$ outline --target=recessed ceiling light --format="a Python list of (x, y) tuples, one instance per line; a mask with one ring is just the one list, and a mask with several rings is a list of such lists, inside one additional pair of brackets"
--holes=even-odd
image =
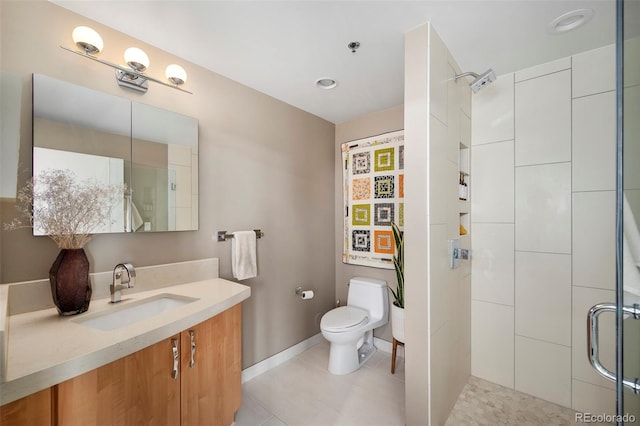
[(315, 81), (316, 87), (327, 90), (335, 88), (337, 86), (337, 82), (333, 79), (325, 77), (324, 78), (320, 78)]
[(564, 14), (556, 18), (546, 26), (550, 34), (560, 34), (568, 32), (577, 28), (585, 24), (593, 17), (594, 11), (591, 9), (579, 9)]

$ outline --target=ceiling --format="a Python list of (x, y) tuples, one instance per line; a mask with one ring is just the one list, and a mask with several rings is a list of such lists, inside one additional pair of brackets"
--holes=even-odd
[[(576, 53), (613, 43), (615, 26), (615, 0), (505, 0), (497, 1), (475, 0), (405, 1), (210, 1), (149, 1), (51, 0), (63, 7), (113, 28), (332, 122), (339, 123), (370, 113), (402, 104), (404, 92), (404, 33), (430, 20), (462, 70), (480, 73), (491, 67), (498, 76)], [(592, 21), (574, 31), (559, 35), (548, 34), (546, 24), (562, 14), (582, 7), (595, 11)], [(315, 88), (315, 81), (322, 76), (337, 80), (337, 87), (331, 90)], [(362, 44), (355, 54), (347, 46), (352, 40)]]

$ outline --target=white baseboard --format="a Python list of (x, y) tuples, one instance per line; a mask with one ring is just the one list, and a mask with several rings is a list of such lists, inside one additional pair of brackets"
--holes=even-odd
[(379, 350), (387, 353), (391, 353), (392, 351), (392, 343), (382, 339), (375, 337), (374, 338), (374, 346)]
[(254, 378), (283, 363), (324, 340), (320, 332), (315, 335), (293, 346), (266, 359), (255, 364), (243, 370), (241, 376), (242, 384)]
[[(377, 349), (383, 352), (385, 352), (391, 354), (392, 352), (392, 343), (388, 341), (375, 337), (374, 338), (374, 344)], [(397, 356), (400, 357), (404, 358), (404, 347), (399, 345), (398, 344), (397, 352)]]
[[(320, 332), (315, 335), (295, 345), (247, 368), (242, 371), (241, 378), (242, 384), (256, 377), (285, 362), (324, 340)], [(374, 344), (377, 349), (383, 352), (392, 353), (392, 343), (385, 340), (374, 337)], [(399, 346), (397, 356), (404, 357), (404, 348)]]

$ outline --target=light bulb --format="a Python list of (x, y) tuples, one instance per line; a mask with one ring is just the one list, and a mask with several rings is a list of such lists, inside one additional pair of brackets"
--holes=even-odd
[(126, 50), (124, 54), (125, 62), (133, 69), (140, 72), (146, 70), (150, 62), (148, 57), (146, 53), (142, 50), (135, 47), (131, 47)]
[(102, 50), (104, 46), (103, 41), (99, 34), (91, 28), (84, 26), (78, 26), (73, 30), (72, 35), (73, 40), (76, 45), (89, 54), (93, 54), (98, 53)]
[(187, 78), (187, 74), (185, 70), (180, 66), (176, 64), (172, 64), (167, 67), (165, 73), (167, 79), (172, 83), (176, 85), (180, 85), (186, 82)]

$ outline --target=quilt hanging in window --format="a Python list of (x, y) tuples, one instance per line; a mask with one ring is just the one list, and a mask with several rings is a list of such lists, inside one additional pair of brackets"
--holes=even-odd
[(393, 256), (395, 248), (390, 222), (395, 222), (402, 230), (404, 222), (404, 131), (402, 130), (348, 142), (342, 144), (344, 211), (344, 238), (343, 263), (393, 269)]

